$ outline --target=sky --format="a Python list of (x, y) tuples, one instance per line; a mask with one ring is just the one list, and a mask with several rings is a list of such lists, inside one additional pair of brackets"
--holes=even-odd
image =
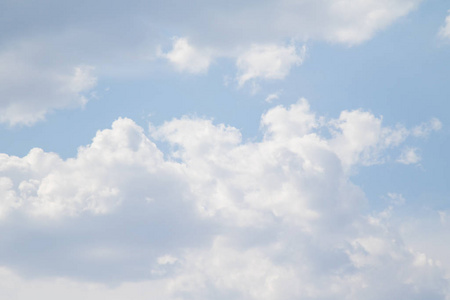
[(421, 300), (450, 299), (450, 153), (450, 85), (450, 4), (443, 0), (344, 0), (152, 1), (130, 0), (60, 1), (50, 0), (28, 1), (0, 0), (0, 206), (0, 295), (2, 299), (77, 299), (239, 300), (388, 299)]

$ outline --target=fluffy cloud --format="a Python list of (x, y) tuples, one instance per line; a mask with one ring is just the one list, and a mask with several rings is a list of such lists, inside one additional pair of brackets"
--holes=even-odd
[[(117, 119), (110, 128), (97, 132), (91, 144), (80, 148), (76, 157), (63, 160), (56, 154), (34, 149), (22, 158), (4, 154), (0, 156), (0, 194), (2, 198), (0, 220), (0, 257), (2, 281), (34, 291), (33, 283), (18, 276), (36, 277), (43, 289), (35, 292), (43, 297), (50, 292), (46, 287), (53, 286), (56, 291), (86, 291), (86, 299), (114, 294), (123, 295), (133, 287), (145, 290), (136, 299), (158, 294), (161, 299), (372, 299), (383, 299), (389, 295), (399, 299), (446, 299), (448, 283), (441, 264), (404, 244), (399, 230), (391, 225), (392, 208), (382, 213), (366, 214), (367, 201), (362, 190), (351, 182), (349, 169), (388, 160), (389, 148), (401, 146), (411, 131), (400, 126), (394, 128), (383, 126), (382, 119), (362, 110), (344, 111), (338, 119), (327, 120), (312, 113), (305, 99), (288, 107), (276, 106), (262, 116), (263, 140), (255, 142), (243, 142), (239, 130), (222, 124), (216, 125), (210, 120), (191, 118), (174, 119), (150, 130), (150, 137), (130, 119)], [(26, 299), (26, 293), (18, 293), (0, 284), (5, 293), (15, 293), (17, 299)], [(168, 143), (170, 150), (165, 154), (158, 149), (157, 143)], [(92, 285), (78, 280), (98, 282)], [(101, 284), (116, 284), (109, 288)]]
[(175, 38), (173, 44), (173, 49), (166, 54), (162, 53), (160, 55), (168, 60), (179, 71), (186, 71), (192, 73), (205, 73), (208, 69), (212, 59), (211, 54), (206, 51), (201, 51), (191, 46), (186, 38)]
[(237, 62), (238, 75), (237, 79), (240, 86), (249, 80), (261, 78), (264, 79), (282, 79), (287, 76), (292, 66), (299, 65), (303, 62), (306, 49), (305, 46), (298, 51), (294, 45), (283, 47), (275, 45), (253, 45), (249, 50), (238, 57)]
[[(357, 111), (343, 111), (338, 120), (332, 120), (330, 124), (336, 129), (335, 136), (331, 142), (340, 158), (348, 168), (355, 164), (369, 165), (383, 163), (385, 159), (382, 154), (386, 149), (398, 146), (410, 136), (418, 138), (422, 138), (428, 136), (431, 132), (440, 130), (442, 126), (441, 122), (436, 118), (432, 118), (429, 122), (425, 122), (411, 129), (407, 129), (399, 124), (393, 128), (382, 127), (382, 118), (378, 118), (370, 113), (356, 110)], [(417, 149), (407, 147), (403, 151), (400, 157), (397, 161), (404, 164), (416, 163), (421, 159), (417, 154)]]
[[(309, 40), (323, 40), (350, 45), (358, 44), (372, 38), (376, 32), (383, 30), (399, 18), (408, 14), (419, 4), (421, 0), (360, 0), (356, 1), (340, 0), (265, 1), (261, 3), (257, 1), (230, 1), (225, 5), (219, 1), (199, 1), (192, 3), (178, 0), (164, 3), (157, 1), (114, 1), (106, 3), (99, 0), (83, 3), (76, 1), (45, 1), (45, 10), (41, 2), (21, 3), (10, 1), (2, 3), (1, 10), (7, 17), (0, 19), (0, 28), (8, 28), (0, 34), (0, 109), (0, 122), (12, 124), (30, 124), (43, 119), (49, 111), (83, 105), (87, 100), (86, 93), (95, 86), (95, 76), (141, 76), (150, 68), (150, 63), (159, 56), (157, 51), (158, 45), (167, 45), (173, 36), (184, 37), (174, 41), (173, 48), (163, 55), (179, 71), (194, 73), (205, 73), (214, 57), (224, 57), (237, 61), (238, 81), (241, 85), (252, 79), (282, 79), (289, 73), (290, 68), (301, 63), (303, 56), (292, 46), (283, 46), (289, 39), (299, 43)], [(93, 75), (92, 70), (82, 65), (96, 66), (97, 75)]]

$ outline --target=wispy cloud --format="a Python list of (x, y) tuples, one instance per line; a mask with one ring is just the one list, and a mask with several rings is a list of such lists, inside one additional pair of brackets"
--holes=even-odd
[(248, 80), (267, 79), (283, 79), (289, 74), (291, 67), (302, 64), (306, 51), (306, 47), (304, 46), (297, 50), (294, 45), (286, 46), (286, 47), (274, 45), (253, 45), (250, 49), (239, 56), (236, 63), (238, 71), (237, 79), (240, 86), (244, 85)]
[(444, 39), (450, 39), (450, 15), (448, 15), (445, 20), (445, 22), (443, 26), (440, 29), (438, 33), (439, 36)]

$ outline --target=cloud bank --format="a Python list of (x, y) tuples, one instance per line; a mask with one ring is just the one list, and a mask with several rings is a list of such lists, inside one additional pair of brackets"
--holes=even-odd
[[(356, 168), (390, 161), (389, 153), (404, 145), (408, 138), (415, 138), (413, 129), (383, 126), (382, 119), (362, 110), (343, 111), (337, 119), (327, 119), (312, 112), (307, 101), (303, 99), (288, 107), (276, 106), (262, 115), (261, 124), (264, 136), (260, 141), (244, 142), (238, 129), (204, 119), (184, 117), (167, 122), (158, 127), (150, 126), (149, 134), (130, 119), (119, 118), (110, 129), (98, 131), (91, 144), (80, 148), (76, 157), (64, 160), (56, 154), (33, 149), (24, 158), (0, 154), (0, 194), (3, 199), (0, 210), (0, 253), (2, 289), (18, 299), (26, 299), (31, 291), (43, 297), (65, 292), (71, 297), (90, 299), (112, 295), (112, 299), (119, 299), (134, 289), (142, 290), (135, 299), (157, 296), (161, 299), (376, 299), (449, 299), (448, 278), (441, 262), (404, 244), (400, 230), (391, 222), (392, 206), (381, 212), (368, 213), (365, 193), (351, 181), (351, 174)], [(171, 150), (164, 154), (157, 145), (165, 142)]]

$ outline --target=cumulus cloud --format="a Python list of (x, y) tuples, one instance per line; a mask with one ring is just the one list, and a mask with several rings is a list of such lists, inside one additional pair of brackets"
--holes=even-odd
[[(304, 99), (288, 107), (277, 106), (267, 111), (260, 119), (264, 136), (260, 141), (243, 142), (239, 129), (203, 119), (186, 117), (169, 121), (157, 127), (151, 126), (149, 135), (131, 119), (117, 119), (110, 128), (98, 132), (90, 144), (80, 148), (76, 157), (63, 160), (56, 154), (34, 149), (24, 157), (0, 155), (0, 194), (2, 198), (0, 221), (0, 245), (1, 281), (33, 291), (33, 282), (22, 278), (35, 277), (41, 287), (35, 296), (49, 295), (48, 287), (66, 291), (86, 291), (86, 299), (114, 294), (123, 295), (133, 287), (145, 290), (136, 299), (157, 295), (162, 299), (345, 299), (382, 299), (389, 295), (399, 299), (444, 299), (448, 294), (445, 270), (432, 259), (404, 244), (400, 233), (390, 222), (391, 213), (366, 214), (367, 201), (362, 190), (351, 181), (349, 168), (387, 160), (389, 147), (397, 147), (405, 142), (404, 127), (384, 127), (381, 119), (361, 110), (343, 112), (339, 118), (328, 120), (313, 113)], [(157, 143), (168, 143), (169, 151), (165, 154), (159, 150)], [(28, 293), (17, 293), (17, 299), (25, 299)], [(5, 293), (15, 292), (0, 284)], [(102, 284), (115, 284), (108, 288)]]
[(172, 50), (167, 53), (161, 53), (160, 55), (165, 58), (179, 71), (184, 71), (192, 73), (205, 73), (208, 69), (210, 65), (212, 59), (210, 51), (202, 51), (191, 46), (186, 38), (174, 38), (173, 46)]
[[(442, 128), (441, 122), (435, 118), (409, 129), (399, 124), (392, 128), (382, 128), (382, 117), (377, 118), (372, 113), (355, 110), (356, 111), (343, 111), (338, 119), (330, 122), (331, 126), (335, 128), (334, 132), (335, 136), (332, 143), (341, 159), (349, 167), (355, 164), (369, 165), (383, 163), (386, 159), (382, 154), (386, 149), (399, 146), (408, 137), (424, 138), (428, 136), (432, 131), (436, 131)], [(397, 162), (406, 164), (417, 163), (420, 159), (416, 148), (406, 147)]]
[(445, 24), (441, 27), (438, 33), (439, 36), (444, 39), (450, 39), (450, 15), (448, 15), (445, 20)]

